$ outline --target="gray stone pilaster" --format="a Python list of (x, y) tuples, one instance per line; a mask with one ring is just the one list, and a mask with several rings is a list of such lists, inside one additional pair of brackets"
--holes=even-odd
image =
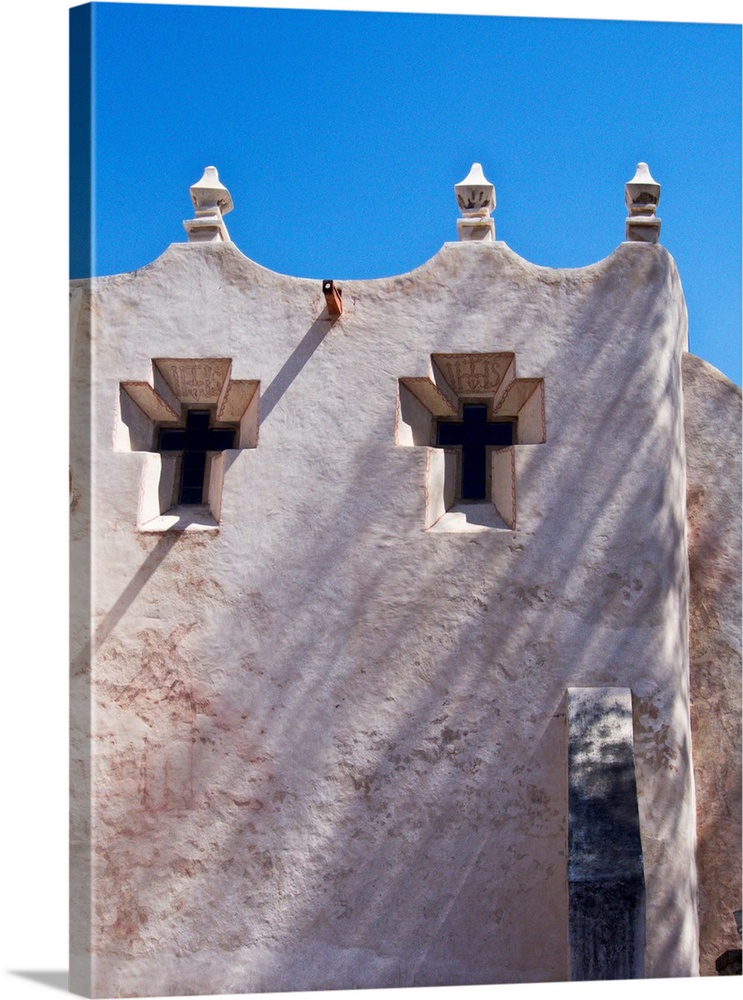
[(572, 980), (594, 980), (643, 978), (644, 972), (645, 916), (645, 889), (633, 749), (632, 700), (630, 688), (569, 688), (567, 694), (568, 744), (568, 863), (570, 971)]

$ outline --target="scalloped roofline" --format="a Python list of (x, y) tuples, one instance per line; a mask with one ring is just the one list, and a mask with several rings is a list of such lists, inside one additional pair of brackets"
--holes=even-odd
[[(665, 247), (658, 243), (623, 241), (606, 256), (588, 264), (575, 267), (553, 267), (537, 264), (521, 256), (502, 239), (484, 242), (469, 242), (447, 241), (429, 258), (409, 271), (379, 277), (365, 278), (345, 278), (334, 275), (333, 280), (341, 284), (379, 284), (416, 276), (430, 270), (451, 253), (478, 254), (500, 254), (504, 260), (537, 278), (558, 280), (568, 276), (577, 277), (605, 270), (616, 259), (628, 253), (660, 253), (673, 262), (673, 257)], [(247, 255), (232, 241), (198, 243), (188, 242), (173, 242), (158, 256), (148, 263), (131, 271), (85, 278), (70, 279), (70, 287), (80, 287), (91, 283), (107, 282), (131, 278), (166, 266), (175, 256), (185, 253), (229, 254), (267, 276), (284, 281), (316, 284), (320, 278), (293, 275), (268, 268)]]

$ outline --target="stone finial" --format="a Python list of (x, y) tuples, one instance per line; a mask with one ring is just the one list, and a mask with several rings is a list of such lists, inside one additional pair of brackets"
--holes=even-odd
[(647, 164), (641, 161), (637, 166), (635, 175), (625, 186), (625, 202), (629, 214), (626, 220), (626, 241), (658, 243), (662, 221), (654, 214), (659, 201), (661, 186), (652, 178)]
[(195, 211), (195, 218), (183, 222), (188, 235), (189, 242), (200, 242), (229, 241), (230, 238), (222, 216), (233, 209), (233, 204), (231, 196), (227, 188), (220, 182), (215, 166), (207, 166), (201, 179), (189, 188)]
[(454, 186), (455, 196), (463, 217), (456, 221), (460, 241), (491, 241), (495, 239), (495, 227), (494, 222), (489, 213), (495, 208), (496, 202), (494, 186), (485, 177), (480, 163), (473, 163), (470, 171), (466, 178)]

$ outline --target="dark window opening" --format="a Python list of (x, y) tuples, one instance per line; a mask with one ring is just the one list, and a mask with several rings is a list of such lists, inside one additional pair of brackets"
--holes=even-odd
[(185, 428), (161, 428), (159, 436), (159, 451), (164, 452), (182, 452), (180, 481), (178, 492), (178, 503), (186, 505), (201, 504), (203, 500), (207, 463), (207, 453), (226, 450), (234, 447), (235, 430), (231, 428), (214, 428), (209, 426), (211, 414), (208, 410), (189, 410), (187, 415)]
[(487, 422), (487, 404), (464, 404), (462, 421), (438, 421), (436, 445), (440, 447), (461, 447), (462, 451), (461, 490), (460, 499), (473, 500), (485, 499), (487, 495), (487, 447), (492, 446), (508, 446), (513, 444), (514, 430), (514, 421)]

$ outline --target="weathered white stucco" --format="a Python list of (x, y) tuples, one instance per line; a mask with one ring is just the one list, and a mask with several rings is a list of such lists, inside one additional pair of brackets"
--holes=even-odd
[[(501, 242), (450, 243), (418, 270), (397, 277), (342, 283), (343, 315), (329, 318), (319, 281), (285, 277), (258, 267), (228, 242), (178, 244), (142, 270), (83, 283), (73, 370), (73, 570), (92, 566), (90, 623), (81, 597), (73, 630), (73, 697), (81, 738), (74, 746), (73, 887), (83, 895), (92, 882), (92, 915), (77, 908), (73, 923), (73, 981), (100, 996), (562, 980), (568, 978), (565, 689), (621, 686), (632, 690), (635, 759), (647, 907), (646, 976), (692, 976), (698, 969), (688, 677), (684, 445), (680, 363), (686, 344), (686, 310), (674, 261), (659, 244), (624, 243), (604, 261), (575, 271), (531, 266)], [(152, 382), (155, 359), (229, 358), (234, 381), (259, 380), (257, 446), (225, 453), (219, 526), (192, 531), (141, 531), (141, 495), (160, 458), (134, 449), (121, 415), (121, 382)], [(510, 352), (516, 379), (542, 380), (543, 407), (531, 417), (531, 441), (500, 455), (493, 493), (506, 520), (514, 503), (515, 531), (484, 509), (445, 526), (431, 514), (432, 475), (445, 489), (444, 453), (419, 443), (401, 411), (401, 380), (432, 377), (431, 355)], [(501, 486), (513, 464), (515, 492)]]
[(716, 961), (725, 951), (741, 947), (733, 912), (741, 908), (741, 540), (741, 389), (702, 359), (686, 354), (683, 359), (684, 413), (687, 460), (687, 506), (690, 574), (690, 660), (692, 737), (697, 811), (697, 860), (699, 876), (700, 974), (716, 975)]

